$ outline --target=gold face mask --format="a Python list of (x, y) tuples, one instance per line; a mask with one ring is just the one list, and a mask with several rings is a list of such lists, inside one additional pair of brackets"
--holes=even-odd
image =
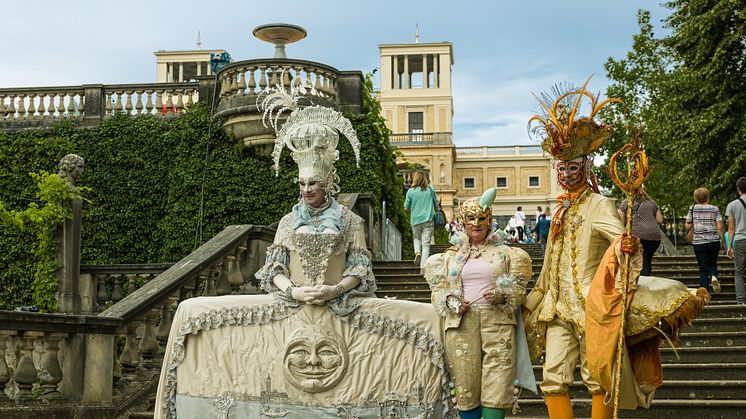
[(491, 206), (483, 210), (480, 205), (478, 200), (470, 200), (461, 204), (459, 216), (459, 220), (462, 225), (482, 226), (487, 228), (491, 228), (492, 215)]

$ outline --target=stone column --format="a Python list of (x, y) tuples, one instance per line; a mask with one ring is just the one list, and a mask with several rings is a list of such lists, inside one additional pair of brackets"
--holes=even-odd
[(407, 89), (411, 88), (411, 79), (409, 69), (408, 55), (404, 55), (404, 71), (403, 78), (404, 76), (403, 85), (403, 89)]
[(422, 63), (423, 69), (423, 88), (429, 88), (429, 77), (427, 61), (428, 56), (427, 54), (423, 54), (422, 56), (423, 64)]
[(72, 208), (72, 218), (65, 220), (64, 225), (57, 231), (57, 238), (59, 245), (57, 260), (62, 265), (58, 272), (59, 279), (58, 292), (58, 312), (70, 314), (79, 314), (81, 310), (80, 281), (80, 257), (82, 210), (82, 201), (78, 200), (74, 200), (71, 204)]
[(439, 88), (439, 68), (438, 64), (439, 56), (438, 54), (433, 54), (433, 75), (434, 73), (433, 82), (433, 87), (435, 88)]
[(399, 89), (401, 88), (400, 81), (400, 75), (398, 65), (398, 56), (394, 55), (393, 57), (392, 55), (393, 67), (392, 65), (393, 71), (393, 82), (394, 80), (393, 87), (395, 89)]

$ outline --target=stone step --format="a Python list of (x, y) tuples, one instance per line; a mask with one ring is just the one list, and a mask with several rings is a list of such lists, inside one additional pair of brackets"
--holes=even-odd
[[(663, 385), (656, 390), (655, 399), (674, 399), (697, 400), (738, 400), (744, 397), (746, 393), (746, 380), (699, 380), (695, 381), (689, 380), (668, 380), (664, 379)], [(587, 390), (584, 384), (579, 379), (570, 384), (570, 394), (571, 398), (578, 398), (587, 397)], [(531, 392), (525, 391), (523, 395), (526, 399), (537, 399), (540, 397)]]
[[(698, 363), (662, 362), (664, 380), (685, 381), (693, 382), (692, 377), (696, 377), (698, 380), (713, 381), (733, 380), (738, 381), (746, 381), (746, 363), (741, 362), (735, 363), (722, 363), (716, 362)], [(534, 363), (533, 368), (537, 381), (542, 381), (542, 364)], [(574, 381), (581, 381), (580, 368), (576, 367), (574, 374)]]
[[(673, 399), (655, 399), (650, 409), (639, 409), (632, 411), (622, 410), (618, 413), (620, 418), (648, 418), (652, 419), (683, 418), (732, 419), (746, 418), (746, 400), (695, 400)], [(544, 401), (538, 398), (530, 399), (526, 398), (519, 401), (522, 411), (517, 415), (509, 415), (508, 417), (525, 418), (523, 417), (548, 418)], [(586, 394), (586, 398), (577, 398), (572, 400), (573, 409), (576, 417), (590, 417), (591, 399)]]

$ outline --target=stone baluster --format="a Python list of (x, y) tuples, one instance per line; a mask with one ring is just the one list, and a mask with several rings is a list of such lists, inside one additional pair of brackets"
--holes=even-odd
[(227, 94), (228, 84), (228, 80), (226, 76), (225, 75), (221, 77), (220, 78), (220, 90), (218, 95), (220, 99), (221, 99), (225, 98)]
[(119, 362), (121, 365), (123, 374), (131, 374), (135, 372), (140, 362), (140, 355), (138, 352), (138, 348), (136, 332), (138, 326), (138, 322), (132, 322), (127, 324), (125, 333), (126, 335), (124, 348), (119, 358)]
[(188, 281), (179, 289), (179, 300), (182, 301), (191, 298), (195, 295), (195, 291), (198, 287), (199, 278), (198, 276)]
[(283, 67), (282, 71), (283, 73), (283, 85), (285, 89), (290, 90), (291, 86), (290, 72), (291, 68), (291, 67), (287, 66), (289, 67)]
[(5, 118), (7, 110), (6, 106), (5, 105), (5, 95), (1, 94), (0, 95), (0, 119), (1, 119)]
[(115, 303), (121, 300), (123, 296), (121, 289), (120, 281), (122, 276), (120, 275), (112, 275), (113, 284), (111, 300)]
[(75, 114), (75, 94), (71, 94), (67, 96), (68, 98), (68, 102), (65, 110), (66, 114), (70, 116)]
[(142, 114), (143, 106), (142, 100), (143, 92), (137, 92), (137, 100), (134, 107), (135, 111), (135, 115), (137, 115)]
[(158, 114), (162, 112), (163, 106), (163, 96), (164, 92), (163, 90), (159, 90), (154, 92), (155, 96), (156, 96), (155, 107), (155, 114)]
[(22, 403), (27, 402), (33, 399), (32, 388), (37, 380), (37, 372), (33, 362), (32, 353), (34, 346), (34, 342), (38, 337), (43, 336), (43, 332), (24, 332), (22, 336), (22, 345), (21, 354), (14, 375), (14, 380), (16, 381), (18, 388), (17, 402)]
[(26, 110), (25, 103), (26, 97), (24, 94), (20, 94), (17, 96), (19, 100), (17, 110), (19, 120), (20, 119), (24, 119), (28, 117)]
[(41, 360), (41, 371), (39, 376), (43, 391), (42, 398), (47, 399), (56, 399), (61, 397), (60, 393), (57, 388), (58, 384), (62, 381), (63, 375), (58, 356), (59, 344), (60, 340), (67, 337), (67, 333), (46, 333), (44, 343), (44, 353)]
[(336, 80), (337, 82), (336, 76), (333, 76), (330, 81), (330, 86), (331, 92), (330, 94), (334, 97), (336, 97), (337, 93), (336, 86)]
[(278, 68), (274, 66), (270, 67), (271, 73), (271, 78), (269, 84), (270, 87), (273, 87), (279, 84), (278, 72)]
[(145, 93), (146, 97), (146, 101), (144, 109), (144, 114), (152, 114), (153, 112), (153, 101), (152, 99), (154, 91), (152, 90), (146, 90)]
[(232, 96), (237, 96), (239, 88), (238, 83), (238, 75), (237, 71), (232, 71), (229, 76), (231, 81), (230, 84), (230, 91), (229, 95)]
[(199, 276), (203, 284), (203, 289), (202, 296), (215, 296), (216, 294), (213, 281), (214, 280), (213, 275), (213, 268), (202, 270)]
[(127, 115), (131, 115), (134, 108), (133, 106), (132, 99), (133, 91), (129, 90), (131, 91), (127, 91), (123, 92), (127, 95), (127, 97), (124, 109), (126, 111)]
[(56, 110), (56, 106), (55, 102), (56, 94), (52, 93), (45, 93), (45, 97), (43, 98), (43, 102), (46, 102), (46, 106), (44, 114), (44, 118), (54, 118)]
[(85, 97), (83, 93), (79, 93), (79, 99), (77, 103), (77, 112), (80, 116), (85, 114)]
[(114, 108), (113, 107), (113, 101), (114, 101), (112, 93), (111, 93), (103, 95), (106, 97), (105, 112), (105, 116), (107, 117), (111, 117), (113, 113)]
[(260, 92), (265, 90), (267, 86), (266, 73), (266, 68), (265, 66), (261, 66), (259, 67), (260, 71), (260, 75), (259, 86)]
[(245, 90), (247, 86), (246, 84), (244, 71), (239, 71), (239, 75), (238, 76), (239, 78), (237, 86), (238, 90), (236, 94), (237, 96), (241, 96), (245, 94)]
[(217, 265), (216, 274), (216, 295), (226, 295), (231, 293), (231, 285), (228, 278), (229, 266), (228, 257), (222, 259), (220, 263)]
[(137, 274), (126, 274), (125, 276), (127, 280), (126, 293), (125, 291), (124, 295), (128, 295), (134, 292), (136, 289)]
[(303, 69), (305, 73), (305, 88), (310, 91), (313, 87), (313, 85), (311, 81), (311, 72), (312, 70), (306, 67), (303, 68)]
[(114, 113), (118, 113), (122, 112), (124, 108), (123, 105), (122, 99), (123, 93), (122, 91), (117, 91), (116, 94), (116, 103), (114, 107)]
[(182, 111), (184, 109), (183, 94), (183, 90), (181, 91), (176, 91), (176, 95), (178, 96), (178, 101), (177, 99), (176, 107), (174, 110), (175, 113), (178, 109), (178, 111)]
[(256, 67), (252, 66), (248, 69), (249, 74), (248, 89), (248, 94), (251, 95), (255, 94), (255, 89), (257, 85), (254, 77), (254, 73), (256, 69)]
[(155, 328), (154, 326), (156, 317), (158, 313), (158, 308), (146, 311), (142, 333), (138, 348), (140, 352), (140, 367), (146, 369), (153, 369), (159, 367), (155, 361), (155, 356), (158, 350), (158, 342), (156, 338)]
[(108, 300), (108, 297), (106, 289), (106, 275), (93, 275), (94, 279), (97, 285), (97, 293), (96, 300), (99, 307), (105, 306)]
[(323, 92), (322, 87), (321, 79), (321, 75), (319, 71), (315, 70), (314, 72), (315, 76), (315, 80), (314, 89), (318, 92)]
[(31, 93), (28, 95), (29, 99), (29, 104), (27, 109), (29, 118), (35, 118), (36, 116), (36, 95), (35, 93)]
[(330, 82), (330, 74), (328, 73), (324, 73), (323, 86), (323, 90), (326, 95), (329, 96), (331, 95)]
[(193, 98), (196, 92), (195, 90), (184, 90), (183, 93), (186, 97), (185, 108), (187, 109), (191, 108), (194, 102), (193, 103)]
[(56, 110), (59, 117), (62, 117), (65, 113), (65, 109), (64, 100), (67, 95), (66, 93), (59, 93), (57, 94), (58, 98), (58, 101)]
[(302, 67), (295, 66), (294, 68), (293, 66), (294, 73), (293, 82), (292, 80), (292, 85), (295, 89), (299, 89), (301, 85), (301, 71)]
[(172, 98), (172, 93), (169, 89), (167, 92), (166, 111), (164, 114), (171, 114), (175, 113), (174, 106)]
[(45, 105), (46, 93), (42, 93), (38, 95), (39, 101), (39, 105), (37, 109), (38, 115), (39, 118), (42, 119), (46, 117), (46, 114), (47, 110)]
[(240, 267), (240, 263), (242, 255), (247, 249), (247, 247), (241, 244), (237, 249), (235, 255), (230, 255), (227, 257), (228, 263), (228, 279), (234, 294), (240, 293), (240, 289), (244, 284), (244, 279)]
[(162, 305), (160, 315), (160, 319), (156, 333), (156, 339), (159, 343), (161, 348), (165, 348), (169, 335), (172, 324), (172, 307), (177, 298), (172, 296), (167, 298)]
[(17, 97), (16, 95), (11, 95), (9, 96), (10, 100), (8, 106), (6, 110), (6, 114), (8, 118), (15, 118), (16, 116), (16, 112), (15, 101)]
[(7, 384), (10, 379), (10, 372), (7, 365), (6, 360), (5, 353), (7, 345), (8, 336), (12, 336), (16, 333), (15, 331), (5, 330), (0, 330), (0, 404), (8, 400), (8, 398), (4, 391)]

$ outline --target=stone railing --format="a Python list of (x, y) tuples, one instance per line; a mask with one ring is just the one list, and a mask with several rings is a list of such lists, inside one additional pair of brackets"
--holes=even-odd
[(282, 85), (286, 88), (303, 86), (309, 91), (313, 90), (319, 97), (336, 99), (336, 85), (340, 72), (334, 68), (323, 64), (304, 60), (284, 59), (276, 59), (272, 58), (242, 61), (228, 65), (220, 70), (218, 77), (221, 86), (219, 96), (221, 100), (232, 97), (257, 95), (266, 88)]
[(115, 113), (124, 112), (131, 115), (145, 114), (160, 115), (173, 115), (191, 106), (199, 100), (198, 82), (186, 82), (184, 83), (161, 83), (113, 85), (104, 86), (104, 117), (110, 117)]
[(17, 131), (47, 129), (56, 121), (69, 120), (79, 126), (88, 127), (96, 126), (102, 119), (107, 118), (118, 112), (134, 115), (147, 114), (162, 116), (173, 115), (199, 101), (201, 96), (209, 89), (213, 78), (207, 78), (198, 82), (172, 83), (151, 83), (133, 84), (14, 88), (0, 88), (0, 131), (12, 132)]
[(404, 146), (427, 145), (448, 145), (452, 144), (452, 134), (449, 132), (440, 132), (426, 133), (403, 133), (391, 134), (389, 137), (389, 143), (393, 146)]
[(466, 147), (456, 147), (456, 152), (457, 158), (473, 158), (496, 157), (521, 156), (548, 156), (539, 145), (518, 145), (516, 146), (488, 146)]
[(88, 266), (81, 268), (81, 280), (90, 284), (82, 290), (83, 308), (94, 312), (100, 307), (106, 307), (99, 315), (76, 315), (0, 312), (0, 351), (4, 350), (7, 341), (13, 353), (1, 354), (0, 360), (11, 359), (9, 363), (0, 362), (0, 388), (9, 383), (16, 402), (15, 406), (4, 406), (0, 391), (0, 417), (34, 418), (54, 414), (58, 417), (75, 417), (83, 409), (87, 418), (113, 418), (134, 410), (145, 410), (157, 384), (163, 354), (170, 330), (172, 315), (179, 302), (192, 297), (256, 292), (249, 279), (263, 263), (267, 248), (274, 238), (274, 229), (259, 226), (240, 225), (228, 227), (176, 264)]

